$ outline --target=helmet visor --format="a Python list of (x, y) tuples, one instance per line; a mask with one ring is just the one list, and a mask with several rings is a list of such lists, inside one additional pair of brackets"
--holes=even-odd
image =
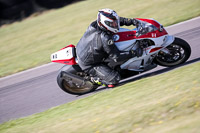
[(112, 22), (108, 21), (105, 21), (105, 24), (112, 28), (117, 29), (119, 29), (118, 22), (117, 20), (113, 20)]

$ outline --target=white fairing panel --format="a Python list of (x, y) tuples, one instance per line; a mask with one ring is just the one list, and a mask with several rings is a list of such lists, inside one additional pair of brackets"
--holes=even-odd
[(136, 41), (136, 39), (132, 40), (124, 41), (120, 42), (116, 42), (115, 44), (120, 51), (130, 51), (132, 47), (131, 47)]
[[(174, 39), (174, 36), (168, 35), (164, 35), (166, 36), (162, 36), (157, 38), (147, 38), (149, 39), (153, 41), (154, 41), (155, 45), (151, 46), (148, 47), (143, 49), (143, 54), (142, 56), (138, 58), (139, 57), (135, 57), (130, 59), (119, 67), (121, 67), (121, 69), (126, 69), (136, 71), (142, 71), (144, 70), (140, 68), (144, 68), (148, 66), (152, 61), (155, 55), (157, 55), (158, 52), (168, 46), (172, 43), (173, 43)], [(133, 47), (132, 49), (136, 49), (134, 47), (137, 47), (133, 45)], [(156, 49), (158, 50), (155, 50)]]
[(174, 42), (175, 39), (174, 36), (170, 35), (166, 35), (168, 36), (165, 36), (163, 44), (161, 44), (162, 47), (166, 47)]
[(67, 47), (69, 48), (66, 48), (52, 54), (51, 57), (51, 61), (62, 60), (68, 60), (73, 58), (72, 47)]

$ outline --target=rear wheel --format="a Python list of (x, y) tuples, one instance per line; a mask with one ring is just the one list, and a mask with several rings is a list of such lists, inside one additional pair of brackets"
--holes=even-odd
[(70, 83), (64, 80), (63, 79), (62, 86), (64, 87), (62, 87), (65, 92), (76, 95), (82, 95), (93, 91), (97, 88), (93, 87), (95, 86), (89, 87), (90, 86), (86, 87), (87, 86), (81, 87), (77, 86), (75, 83)]
[[(75, 82), (73, 82), (73, 79), (69, 78), (64, 78), (62, 74), (62, 70), (61, 70), (57, 77), (57, 82), (60, 88), (64, 91), (71, 94), (76, 95), (81, 95), (94, 91), (98, 86), (95, 85), (91, 82), (87, 80), (84, 81), (84, 78), (81, 79), (83, 79), (83, 84), (81, 85)], [(78, 76), (81, 78), (79, 75), (75, 75)]]
[(178, 65), (183, 63), (187, 61), (191, 54), (191, 50), (190, 46), (187, 42), (182, 39), (178, 38), (175, 38), (174, 42), (167, 47), (166, 48), (167, 53), (162, 51), (159, 52), (158, 55), (155, 60), (158, 65), (170, 67)]

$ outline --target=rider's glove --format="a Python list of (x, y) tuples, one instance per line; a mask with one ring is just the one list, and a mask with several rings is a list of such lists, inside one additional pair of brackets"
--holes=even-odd
[(141, 48), (139, 48), (135, 50), (130, 50), (130, 52), (132, 56), (133, 57), (137, 57), (135, 56), (140, 57), (143, 55), (143, 49)]
[(141, 26), (139, 29), (139, 33), (144, 34), (146, 34), (148, 32), (147, 28), (145, 28)]
[(131, 19), (133, 25), (137, 27), (139, 24), (141, 22), (136, 19)]

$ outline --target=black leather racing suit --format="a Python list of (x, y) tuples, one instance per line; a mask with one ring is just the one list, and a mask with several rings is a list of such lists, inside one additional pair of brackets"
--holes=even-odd
[[(93, 21), (90, 25), (78, 43), (76, 47), (76, 51), (78, 59), (78, 63), (82, 70), (83, 70), (87, 73), (95, 77), (96, 77), (100, 78), (103, 83), (106, 84), (116, 84), (120, 81), (120, 76), (118, 72), (112, 69), (103, 63), (103, 62), (106, 58), (110, 58), (114, 60), (115, 62), (122, 61), (128, 59), (132, 57), (132, 54), (128, 52), (124, 53), (120, 53), (120, 52), (116, 46), (114, 45), (113, 34), (109, 32), (101, 30), (98, 26), (97, 21)], [(127, 25), (125, 26), (135, 25), (131, 18), (129, 19), (120, 17), (120, 26)]]

